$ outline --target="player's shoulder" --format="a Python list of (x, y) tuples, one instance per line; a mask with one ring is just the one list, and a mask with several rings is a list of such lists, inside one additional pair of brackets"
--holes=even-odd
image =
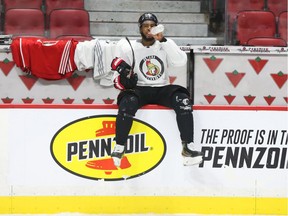
[(124, 46), (127, 42), (128, 41), (124, 38), (122, 38), (117, 42), (117, 46)]
[(117, 47), (121, 49), (124, 53), (130, 51), (131, 49), (129, 42), (131, 43), (131, 46), (134, 47), (134, 41), (132, 40), (130, 41), (130, 39), (128, 43), (128, 40), (125, 38), (120, 39), (117, 43)]

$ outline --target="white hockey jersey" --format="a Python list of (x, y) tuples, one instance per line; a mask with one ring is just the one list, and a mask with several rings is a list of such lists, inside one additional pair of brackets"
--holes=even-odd
[[(187, 61), (187, 56), (185, 52), (180, 49), (176, 43), (172, 40), (168, 38), (166, 42), (161, 42), (157, 41), (151, 46), (147, 47), (143, 46), (140, 40), (135, 40), (131, 41), (135, 56), (135, 64), (134, 71), (138, 76), (138, 86), (163, 86), (169, 84), (169, 75), (167, 71), (167, 67), (180, 67), (185, 65)], [(120, 57), (130, 65), (132, 66), (133, 58), (131, 47), (126, 39), (122, 39), (117, 43), (117, 48), (115, 52), (115, 57)], [(114, 78), (119, 74), (115, 71)]]

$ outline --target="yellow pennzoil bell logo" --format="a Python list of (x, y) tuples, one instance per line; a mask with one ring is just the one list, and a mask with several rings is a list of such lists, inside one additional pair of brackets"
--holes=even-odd
[(147, 173), (157, 167), (163, 159), (166, 153), (166, 144), (164, 139), (160, 132), (150, 125), (138, 119), (134, 119), (133, 124), (128, 137), (125, 154), (122, 159), (120, 167), (116, 167), (113, 162), (111, 155), (115, 145), (115, 135), (116, 115), (104, 115), (102, 116), (92, 116), (79, 119), (69, 123), (58, 130), (52, 139), (50, 148), (52, 156), (59, 166), (71, 173), (78, 176), (91, 179), (111, 181), (116, 180), (124, 180), (137, 177)]

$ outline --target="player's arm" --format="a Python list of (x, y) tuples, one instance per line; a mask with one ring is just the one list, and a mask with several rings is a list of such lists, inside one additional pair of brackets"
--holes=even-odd
[(185, 52), (180, 49), (176, 43), (172, 40), (164, 36), (164, 26), (162, 25), (157, 25), (151, 29), (151, 33), (155, 39), (156, 40), (157, 40), (161, 43), (162, 47), (166, 52), (169, 66), (176, 67), (184, 66), (186, 64), (187, 60), (187, 56)]

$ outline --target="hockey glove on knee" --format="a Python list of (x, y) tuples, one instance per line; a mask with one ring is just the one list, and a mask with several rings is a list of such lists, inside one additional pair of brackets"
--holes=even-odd
[(130, 77), (131, 78), (127, 78), (126, 76), (121, 75), (117, 76), (114, 80), (114, 86), (115, 88), (120, 90), (131, 89), (135, 88), (138, 80), (138, 75), (133, 73)]

